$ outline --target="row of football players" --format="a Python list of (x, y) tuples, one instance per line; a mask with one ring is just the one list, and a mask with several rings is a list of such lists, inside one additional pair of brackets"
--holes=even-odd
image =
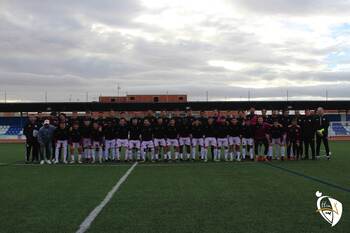
[[(70, 144), (71, 162), (75, 162), (75, 155), (78, 151), (78, 162), (82, 163), (82, 158), (89, 160), (94, 163), (95, 161), (120, 160), (122, 151), (124, 151), (124, 157), (126, 161), (136, 160), (144, 161), (148, 158), (153, 161), (158, 161), (163, 153), (163, 160), (195, 160), (198, 152), (201, 160), (207, 161), (210, 148), (212, 153), (214, 161), (225, 160), (237, 160), (246, 159), (248, 153), (250, 159), (254, 161), (254, 154), (258, 160), (271, 160), (275, 150), (275, 157), (282, 160), (285, 156), (286, 146), (288, 158), (299, 158), (300, 154), (301, 132), (297, 119), (286, 121), (281, 122), (279, 118), (274, 119), (272, 124), (267, 123), (262, 116), (254, 118), (249, 117), (243, 121), (233, 117), (228, 120), (224, 117), (203, 119), (190, 117), (180, 118), (181, 117), (172, 118), (165, 122), (163, 118), (151, 120), (147, 118), (141, 119), (134, 118), (129, 122), (123, 118), (117, 123), (113, 120), (94, 120), (86, 119), (82, 122), (74, 121), (69, 125), (64, 122), (59, 123), (59, 127), (54, 131), (54, 138), (56, 146), (55, 157), (55, 163), (59, 162), (60, 149), (63, 149), (62, 154), (63, 162), (67, 164), (67, 149)], [(274, 145), (277, 149), (273, 150)]]

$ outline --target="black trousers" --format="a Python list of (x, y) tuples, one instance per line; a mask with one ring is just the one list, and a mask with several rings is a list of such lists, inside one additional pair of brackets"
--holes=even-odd
[(301, 157), (303, 157), (304, 149), (304, 138), (303, 135), (299, 144), (299, 153)]
[(305, 158), (308, 159), (309, 157), (309, 147), (311, 148), (311, 152), (312, 158), (315, 158), (315, 142), (314, 137), (304, 137), (304, 145), (305, 151), (304, 149)]
[(265, 156), (267, 155), (269, 146), (268, 141), (267, 139), (262, 139), (260, 140), (255, 140), (255, 155), (262, 155), (258, 152), (260, 151), (262, 146), (264, 146), (264, 150), (263, 152)]
[(293, 152), (293, 155), (297, 158), (301, 157), (300, 156), (300, 145), (297, 144), (297, 141), (289, 141), (287, 149), (287, 156), (289, 157), (291, 156), (291, 152)]
[(27, 162), (31, 161), (31, 162), (40, 160), (39, 159), (39, 143), (36, 141), (27, 141), (26, 144), (26, 160)]
[(328, 135), (325, 135), (321, 136), (317, 134), (316, 137), (316, 155), (319, 156), (320, 156), (320, 152), (321, 142), (323, 142), (327, 157), (328, 155), (329, 157), (329, 150)]

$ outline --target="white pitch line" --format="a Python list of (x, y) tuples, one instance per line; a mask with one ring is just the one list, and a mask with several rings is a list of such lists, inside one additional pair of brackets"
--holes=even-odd
[(8, 165), (8, 163), (0, 163), (0, 165)]
[(139, 163), (135, 162), (119, 180), (116, 184), (109, 192), (101, 203), (97, 206), (95, 208), (86, 218), (81, 224), (80, 227), (76, 233), (82, 233), (86, 232), (89, 228), (91, 224), (102, 210), (108, 203), (119, 189), (121, 185), (125, 182), (130, 174), (136, 166)]
[(129, 167), (131, 165), (129, 164), (93, 164), (66, 164), (68, 165), (62, 164), (53, 164), (49, 165), (45, 164), (46, 165), (36, 164), (27, 164), (19, 163), (17, 164), (11, 164), (14, 166), (30, 166), (47, 167), (66, 167), (64, 168), (71, 167), (125, 167), (125, 166)]

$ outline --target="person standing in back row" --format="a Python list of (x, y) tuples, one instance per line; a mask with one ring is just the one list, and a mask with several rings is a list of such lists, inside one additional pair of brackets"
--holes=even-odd
[(328, 138), (328, 133), (329, 121), (328, 117), (324, 114), (324, 109), (321, 107), (320, 106), (317, 110), (317, 114), (315, 122), (316, 126), (316, 156), (318, 157), (320, 156), (320, 152), (321, 140), (323, 143), (325, 148), (327, 159), (330, 159), (329, 147)]
[(306, 109), (305, 112), (305, 116), (303, 119), (302, 126), (304, 146), (304, 159), (307, 160), (309, 159), (309, 147), (311, 150), (312, 158), (314, 161), (315, 157), (315, 133), (316, 129), (315, 124), (315, 118), (314, 116), (309, 109)]
[(39, 160), (38, 156), (39, 154), (39, 144), (37, 138), (37, 136), (39, 128), (37, 121), (36, 123), (36, 119), (34, 116), (30, 116), (29, 119), (29, 121), (25, 126), (23, 130), (23, 133), (26, 137), (26, 163), (30, 162), (31, 153), (32, 153), (32, 157), (31, 162), (34, 162)]

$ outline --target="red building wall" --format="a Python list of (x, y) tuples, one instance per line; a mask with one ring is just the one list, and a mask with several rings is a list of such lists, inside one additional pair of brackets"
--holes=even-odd
[(187, 102), (187, 95), (128, 95), (126, 96), (119, 97), (111, 96), (103, 96), (99, 97), (99, 102), (104, 103), (154, 103), (158, 102), (162, 103)]

